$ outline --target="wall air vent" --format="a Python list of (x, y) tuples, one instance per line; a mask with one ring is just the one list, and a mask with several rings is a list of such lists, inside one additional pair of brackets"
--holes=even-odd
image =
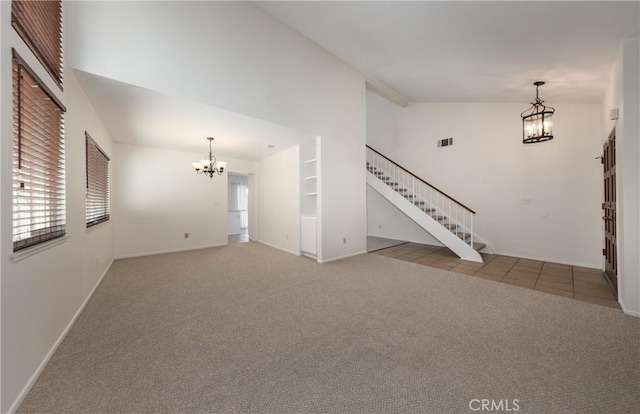
[(439, 140), (438, 141), (438, 147), (445, 147), (453, 145), (453, 138), (451, 137), (452, 138), (447, 138)]

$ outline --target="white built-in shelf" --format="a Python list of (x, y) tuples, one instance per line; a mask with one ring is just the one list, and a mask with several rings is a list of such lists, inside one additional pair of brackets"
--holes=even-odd
[(316, 192), (313, 192), (309, 193), (305, 193), (305, 196), (316, 196), (319, 194)]
[(318, 179), (317, 178), (317, 176), (309, 176), (307, 177), (303, 178), (306, 180)]
[(312, 159), (304, 161), (305, 164), (308, 164), (317, 162), (317, 159)]

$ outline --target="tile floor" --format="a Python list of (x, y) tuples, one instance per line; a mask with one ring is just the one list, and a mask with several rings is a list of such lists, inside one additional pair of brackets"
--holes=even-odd
[(620, 308), (601, 270), (507, 256), (482, 254), (485, 263), (479, 263), (462, 260), (449, 250), (442, 247), (430, 246), (413, 243), (407, 243), (374, 251), (375, 254), (446, 270), (458, 273), (522, 287), (615, 308)]

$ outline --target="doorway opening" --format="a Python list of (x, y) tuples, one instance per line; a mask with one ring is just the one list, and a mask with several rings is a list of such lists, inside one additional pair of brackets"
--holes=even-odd
[(247, 174), (235, 173), (229, 173), (228, 178), (228, 243), (245, 243), (250, 241), (249, 232), (249, 182)]

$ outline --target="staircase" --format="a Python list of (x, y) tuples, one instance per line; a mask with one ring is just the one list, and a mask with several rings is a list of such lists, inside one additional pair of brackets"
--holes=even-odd
[(485, 243), (480, 243), (474, 235), (473, 228), (474, 211), (423, 180), (401, 166), (367, 145), (366, 166), (368, 172), (367, 177), (367, 184), (439, 241), (463, 259), (476, 262), (482, 262), (482, 256), (477, 252), (486, 247)]

